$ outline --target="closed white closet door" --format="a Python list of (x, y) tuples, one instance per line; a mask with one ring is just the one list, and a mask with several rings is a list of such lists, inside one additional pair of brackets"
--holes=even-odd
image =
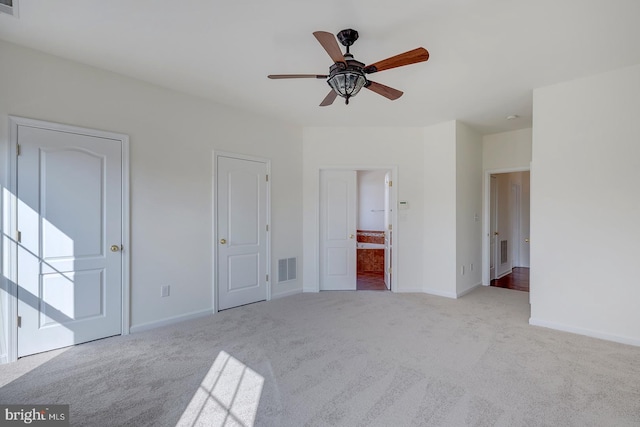
[(268, 167), (265, 162), (222, 156), (217, 156), (216, 164), (217, 248), (217, 274), (218, 308), (221, 310), (267, 299), (267, 189), (267, 177)]
[(21, 125), (17, 127), (20, 153), (17, 159), (17, 223), (19, 232), (17, 285), (19, 325), (18, 332), (18, 357), (119, 334), (122, 330), (122, 257), (121, 253), (122, 231), (122, 142), (101, 137)]

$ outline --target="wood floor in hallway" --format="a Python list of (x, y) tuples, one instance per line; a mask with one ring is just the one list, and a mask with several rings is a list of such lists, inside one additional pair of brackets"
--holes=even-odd
[(529, 292), (529, 281), (530, 269), (523, 267), (517, 267), (513, 269), (511, 273), (498, 279), (492, 280), (490, 284), (492, 286), (522, 291)]

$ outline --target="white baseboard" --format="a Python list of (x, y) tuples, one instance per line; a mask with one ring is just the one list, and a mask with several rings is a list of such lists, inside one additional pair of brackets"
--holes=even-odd
[(4, 364), (8, 363), (8, 356), (7, 354), (3, 354), (1, 355), (0, 356), (0, 364)]
[(158, 321), (150, 322), (139, 325), (132, 326), (130, 329), (130, 333), (136, 333), (145, 331), (173, 324), (208, 316), (213, 315), (213, 311), (210, 309), (206, 309), (208, 310), (204, 310), (176, 316), (164, 319)]
[(502, 274), (496, 277), (496, 280), (506, 276), (512, 273), (513, 271), (514, 270), (510, 269), (509, 270)]
[(482, 283), (477, 283), (470, 288), (461, 292), (457, 293), (457, 298), (459, 298), (471, 292), (482, 285)]
[(457, 297), (456, 293), (437, 290), (431, 289), (424, 289), (420, 292), (426, 293), (432, 295), (444, 297), (453, 299), (457, 299)]
[(582, 335), (614, 342), (636, 346), (640, 346), (640, 339), (638, 339), (610, 334), (572, 326), (543, 320), (530, 317), (529, 322), (530, 325), (543, 327), (576, 334)]
[(275, 294), (272, 294), (271, 297), (272, 300), (286, 297), (300, 293), (301, 293), (305, 292), (301, 289), (296, 289), (292, 290)]

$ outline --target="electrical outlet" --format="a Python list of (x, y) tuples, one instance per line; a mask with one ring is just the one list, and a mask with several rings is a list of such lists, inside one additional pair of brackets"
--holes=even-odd
[(164, 285), (162, 286), (161, 287), (161, 297), (168, 297), (170, 294), (170, 286), (168, 285)]

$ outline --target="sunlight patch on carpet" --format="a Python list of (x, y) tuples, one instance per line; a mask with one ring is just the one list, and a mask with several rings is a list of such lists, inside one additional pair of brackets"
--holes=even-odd
[(265, 378), (235, 358), (222, 350), (216, 358), (207, 374), (176, 425), (181, 427), (204, 426), (224, 426), (231, 425), (249, 427), (254, 424)]
[[(75, 347), (72, 346), (32, 355), (22, 358), (15, 362), (0, 365), (0, 388), (5, 386), (34, 370), (46, 364), (58, 356)], [(0, 310), (0, 319), (2, 314)]]

